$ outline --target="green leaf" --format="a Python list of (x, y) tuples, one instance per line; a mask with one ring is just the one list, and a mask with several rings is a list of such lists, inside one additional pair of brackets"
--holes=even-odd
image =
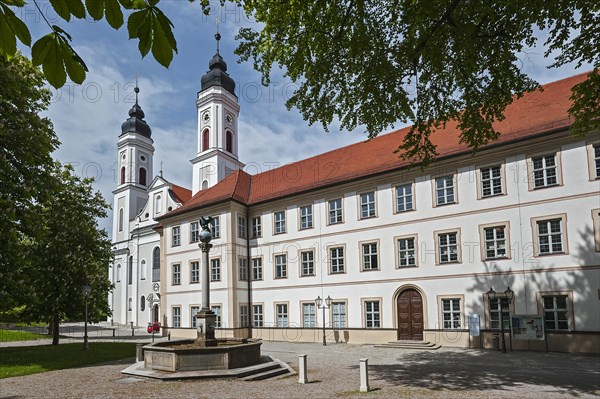
[(157, 22), (155, 20), (154, 24), (155, 28), (153, 36), (152, 53), (155, 59), (162, 65), (167, 68), (170, 64), (173, 58), (173, 49), (169, 42), (165, 33)]
[(146, 18), (138, 30), (138, 36), (139, 42), (138, 47), (142, 57), (145, 57), (149, 52), (152, 45), (152, 24), (153, 22), (151, 18)]
[(145, 21), (146, 16), (147, 16), (145, 11), (137, 11), (133, 13), (128, 17), (127, 27), (129, 34), (129, 39), (138, 38), (138, 32), (140, 27)]
[(148, 0), (148, 2), (150, 6), (151, 7), (155, 7), (156, 5), (160, 0)]
[(19, 39), (22, 43), (28, 46), (32, 45), (31, 44), (31, 36), (29, 30), (25, 24), (16, 16), (12, 10), (2, 5), (2, 10), (4, 11), (6, 18), (6, 22), (14, 33)]
[(104, 14), (104, 5), (102, 1), (98, 0), (86, 0), (86, 7), (89, 14), (95, 21), (101, 20)]
[(82, 0), (67, 0), (68, 5), (70, 13), (74, 16), (79, 19), (82, 19), (86, 17), (85, 7), (84, 6)]
[(65, 31), (60, 27), (56, 25), (52, 25), (52, 29), (56, 32), (63, 34), (70, 40), (72, 40), (72, 37)]
[(76, 57), (73, 56), (65, 58), (66, 71), (70, 79), (74, 82), (80, 84), (85, 80), (86, 74), (85, 70)]
[(38, 40), (34, 44), (32, 48), (32, 62), (35, 67), (42, 64), (50, 48), (50, 42), (53, 40), (52, 33), (44, 36)]
[(22, 7), (26, 4), (25, 0), (2, 0), (3, 3), (10, 6)]
[(156, 9), (156, 18), (162, 31), (164, 34), (172, 50), (177, 51), (177, 43), (172, 31), (173, 24), (160, 10)]
[(14, 33), (11, 29), (4, 14), (0, 13), (0, 55), (4, 55), (8, 59), (12, 58), (16, 52), (16, 38)]
[(106, 18), (108, 23), (115, 29), (119, 29), (123, 24), (123, 14), (121, 10), (121, 6), (117, 0), (104, 0), (104, 6)]
[(51, 33), (53, 40), (48, 41), (48, 49), (42, 62), (43, 71), (48, 81), (53, 87), (58, 88), (62, 87), (66, 81), (66, 74), (64, 62), (65, 53), (61, 44), (60, 35), (56, 33)]
[(52, 6), (58, 15), (62, 18), (67, 21), (71, 21), (70, 20), (71, 13), (68, 5), (66, 0), (50, 0), (50, 2)]

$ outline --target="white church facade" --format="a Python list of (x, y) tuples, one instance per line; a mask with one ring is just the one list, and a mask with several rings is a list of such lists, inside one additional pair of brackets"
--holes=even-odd
[[(218, 53), (212, 59), (198, 95), (198, 148), (192, 159), (193, 179), (191, 192), (158, 176), (150, 181), (154, 148), (150, 130), (136, 101), (118, 139), (120, 182), (114, 193), (113, 242), (116, 256), (108, 271), (115, 287), (109, 299), (115, 322), (142, 326), (157, 320), (172, 338), (195, 336), (195, 313), (201, 308), (201, 256), (198, 239), (200, 216), (214, 216), (212, 248), (209, 254), (211, 307), (218, 315), (217, 335), (282, 340), (320, 342), (324, 325), (328, 342), (377, 343), (399, 340), (429, 341), (449, 346), (490, 346), (503, 325), (507, 334), (511, 315), (543, 315), (550, 350), (600, 353), (600, 135), (597, 131), (579, 139), (569, 134), (570, 89), (585, 78), (583, 74), (546, 85), (543, 92), (528, 93), (508, 106), (505, 120), (495, 124), (501, 138), (473, 154), (458, 140), (459, 130), (451, 124), (431, 135), (440, 155), (428, 168), (412, 167), (392, 152), (407, 132), (407, 128), (251, 176), (238, 158), (240, 108), (224, 61)], [(469, 338), (468, 315), (479, 315), (481, 338)], [(513, 341), (515, 349), (543, 350), (543, 341)], [(510, 287), (513, 298), (489, 298), (490, 288), (501, 294)], [(317, 308), (315, 298), (329, 298), (326, 309)]]

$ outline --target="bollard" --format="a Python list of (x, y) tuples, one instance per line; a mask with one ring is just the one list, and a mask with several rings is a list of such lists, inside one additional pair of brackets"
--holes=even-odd
[(305, 354), (303, 355), (299, 355), (299, 380), (298, 382), (302, 384), (307, 383), (308, 383), (307, 372), (307, 355)]
[(130, 323), (131, 327), (131, 332), (133, 338), (134, 335), (134, 324), (132, 320)]
[(143, 347), (142, 349), (143, 344), (141, 343), (137, 343), (136, 346), (136, 362), (140, 362), (144, 360), (143, 355)]
[(359, 359), (360, 365), (360, 392), (369, 392), (370, 390), (368, 376), (368, 359)]

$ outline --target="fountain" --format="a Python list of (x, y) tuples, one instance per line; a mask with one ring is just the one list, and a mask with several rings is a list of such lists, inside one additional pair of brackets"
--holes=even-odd
[(212, 223), (212, 218), (201, 217), (199, 222), (202, 228), (199, 236), (203, 262), (202, 275), (202, 308), (196, 316), (197, 320), (197, 338), (193, 340), (162, 341), (143, 346), (143, 360), (122, 371), (122, 373), (161, 379), (208, 378), (220, 378), (243, 377), (249, 379), (262, 379), (284, 374), (295, 373), (288, 365), (268, 356), (261, 356), (261, 344), (260, 340), (244, 339), (240, 340), (226, 339), (216, 339), (215, 334), (215, 327), (216, 315), (210, 308), (209, 275), (209, 261), (208, 254), (211, 247), (212, 234), (209, 228)]

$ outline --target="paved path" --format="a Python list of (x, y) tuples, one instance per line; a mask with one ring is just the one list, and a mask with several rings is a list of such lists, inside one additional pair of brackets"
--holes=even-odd
[[(498, 352), (451, 349), (444, 348), (430, 352), (341, 344), (331, 345), (263, 342), (263, 352), (288, 363), (297, 370), (299, 354), (308, 354), (308, 384), (298, 384), (296, 376), (275, 380), (252, 382), (233, 380), (163, 382), (121, 375), (120, 371), (133, 362), (133, 359), (115, 364), (56, 371), (28, 376), (0, 380), (0, 398), (149, 398), (320, 398), (341, 397), (414, 398), (598, 398), (600, 394), (600, 357), (522, 352), (503, 354)], [(358, 393), (359, 381), (359, 358), (368, 358), (372, 392), (367, 394)]]

